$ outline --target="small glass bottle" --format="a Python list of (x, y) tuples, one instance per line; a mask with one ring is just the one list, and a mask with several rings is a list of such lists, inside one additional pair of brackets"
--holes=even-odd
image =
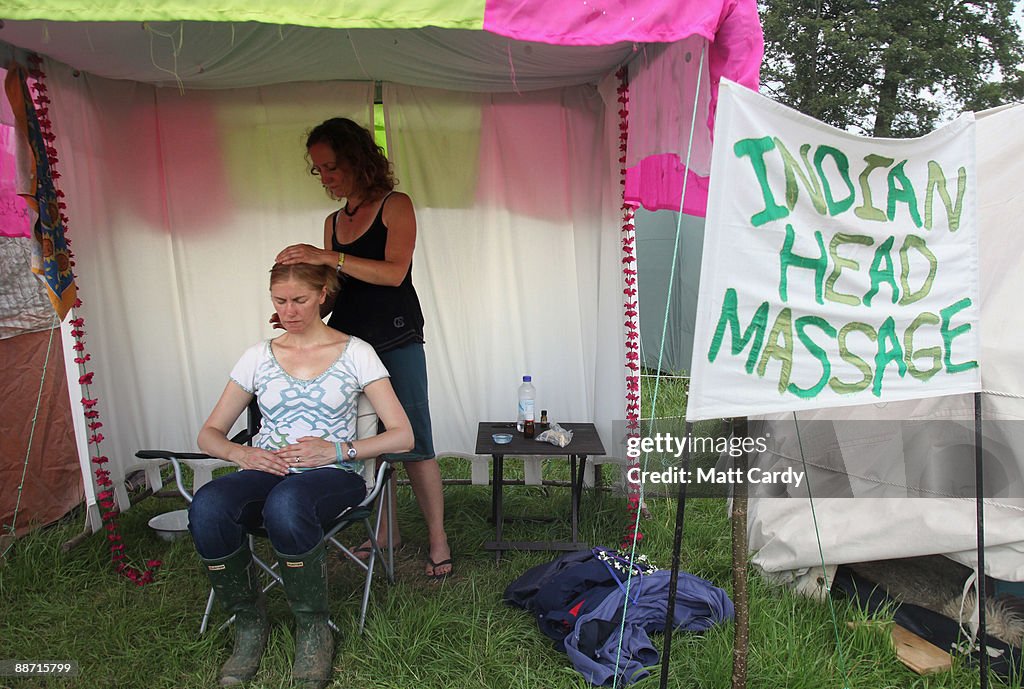
[(542, 409), (540, 418), (539, 423), (541, 430), (547, 430), (548, 426), (547, 410)]

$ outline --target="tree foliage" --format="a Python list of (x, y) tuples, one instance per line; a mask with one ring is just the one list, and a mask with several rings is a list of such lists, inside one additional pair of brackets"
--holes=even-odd
[(762, 73), (763, 91), (777, 100), (834, 126), (876, 136), (919, 136), (932, 130), (937, 123), (963, 110), (977, 110), (1024, 98), (1024, 47), (1014, 15), (1016, 0), (761, 0), (760, 9), (765, 36), (765, 58)]

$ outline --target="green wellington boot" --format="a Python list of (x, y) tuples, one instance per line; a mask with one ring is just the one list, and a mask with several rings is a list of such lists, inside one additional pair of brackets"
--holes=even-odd
[(333, 662), (335, 641), (328, 623), (329, 618), (325, 546), (321, 543), (306, 554), (295, 556), (277, 554), (286, 595), (295, 619), (295, 656), (292, 674), (294, 685), (300, 689), (322, 689), (330, 680), (333, 673)]
[(224, 558), (203, 561), (216, 598), (227, 613), (235, 616), (234, 626), (235, 634), (233, 653), (221, 669), (219, 680), (220, 686), (234, 686), (249, 681), (256, 673), (267, 643), (269, 626), (255, 566), (247, 544)]

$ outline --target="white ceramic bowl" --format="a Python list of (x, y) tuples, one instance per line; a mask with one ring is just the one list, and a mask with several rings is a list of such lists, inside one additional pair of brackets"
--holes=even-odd
[(172, 541), (182, 537), (188, 535), (188, 511), (184, 509), (172, 511), (157, 515), (150, 519), (148, 523), (150, 527), (154, 529), (158, 537), (166, 541)]

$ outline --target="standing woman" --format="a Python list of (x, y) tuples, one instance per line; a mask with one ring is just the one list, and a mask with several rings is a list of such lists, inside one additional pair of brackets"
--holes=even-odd
[[(389, 162), (369, 131), (348, 118), (332, 118), (313, 128), (307, 136), (306, 145), (312, 172), (334, 200), (345, 200), (344, 206), (325, 219), (323, 250), (308, 244), (292, 245), (281, 251), (276, 260), (282, 264), (311, 263), (335, 267), (343, 281), (340, 296), (333, 306), (325, 305), (324, 313), (333, 308), (327, 325), (370, 342), (387, 368), (396, 393), (411, 422), (415, 437), (414, 450), (391, 459), (403, 462), (428, 529), (429, 547), (425, 575), (439, 580), (452, 572), (452, 560), (444, 525), (444, 509), (441, 476), (434, 453), (428, 402), (422, 312), (412, 281), (412, 259), (416, 237), (416, 219), (412, 201), (406, 194), (394, 191), (395, 181)], [(355, 550), (369, 555), (368, 543)], [(400, 539), (396, 523), (393, 531), (397, 546)], [(387, 542), (387, 531), (380, 535)]]

